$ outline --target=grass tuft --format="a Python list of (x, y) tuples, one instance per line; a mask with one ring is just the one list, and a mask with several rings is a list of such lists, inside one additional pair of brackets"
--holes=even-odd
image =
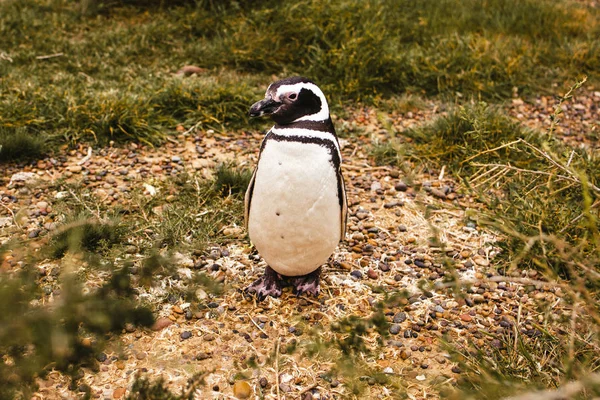
[(120, 244), (124, 235), (123, 227), (110, 223), (105, 223), (91, 220), (87, 219), (80, 219), (69, 222), (59, 228), (57, 233), (53, 235), (50, 245), (50, 253), (53, 258), (61, 258), (69, 251), (76, 252), (83, 251), (96, 253), (108, 250), (112, 246), (116, 244)]
[(41, 157), (46, 152), (45, 143), (45, 139), (40, 135), (33, 135), (27, 132), (27, 130), (23, 128), (19, 129), (11, 129), (0, 126), (0, 162), (15, 161), (25, 161)]
[(217, 167), (215, 181), (215, 188), (222, 196), (237, 195), (237, 196), (242, 195), (243, 196), (250, 182), (253, 173), (248, 169), (241, 169), (229, 164), (222, 164)]

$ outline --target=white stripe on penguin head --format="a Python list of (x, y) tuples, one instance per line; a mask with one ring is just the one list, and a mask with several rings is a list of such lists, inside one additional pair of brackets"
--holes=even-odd
[(321, 109), (316, 113), (308, 115), (303, 116), (299, 118), (294, 121), (325, 121), (329, 118), (329, 111), (328, 104), (326, 100), (325, 96), (319, 87), (312, 83), (302, 82), (296, 84), (288, 85), (283, 85), (277, 88), (277, 91), (275, 97), (277, 100), (284, 93), (292, 92), (299, 93), (301, 89), (305, 89), (309, 90), (315, 94), (320, 99), (321, 103)]

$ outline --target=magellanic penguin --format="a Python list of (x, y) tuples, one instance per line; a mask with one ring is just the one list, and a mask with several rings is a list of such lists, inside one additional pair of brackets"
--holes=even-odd
[(248, 287), (245, 292), (255, 294), (261, 300), (268, 296), (279, 297), (285, 285), (291, 285), (295, 294), (319, 295), (320, 269), (346, 234), (347, 207), (345, 186), (341, 170), (341, 152), (325, 96), (318, 86), (304, 77), (292, 77), (272, 83), (268, 88), (265, 97), (251, 106), (249, 113), (252, 117), (270, 115), (276, 124), (267, 132), (261, 144), (258, 162), (245, 196), (245, 222), (251, 241), (268, 265), (263, 276)]

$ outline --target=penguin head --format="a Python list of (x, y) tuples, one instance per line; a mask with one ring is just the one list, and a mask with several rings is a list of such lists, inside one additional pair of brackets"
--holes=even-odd
[(283, 125), (299, 121), (326, 121), (330, 119), (328, 105), (324, 95), (320, 88), (311, 81), (306, 78), (300, 77), (291, 77), (273, 83), (268, 87), (264, 99), (257, 102), (252, 105), (249, 111), (250, 117), (256, 117), (264, 115), (270, 115), (273, 120), (278, 124)]

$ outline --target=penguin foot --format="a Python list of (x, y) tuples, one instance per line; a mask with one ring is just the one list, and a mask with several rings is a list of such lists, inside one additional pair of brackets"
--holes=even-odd
[(271, 268), (268, 265), (263, 276), (255, 281), (243, 291), (245, 293), (251, 295), (255, 295), (259, 301), (263, 301), (269, 296), (276, 298), (281, 296), (284, 285), (285, 287), (285, 282), (280, 274), (276, 272)]
[(319, 267), (318, 269), (306, 275), (288, 278), (289, 283), (293, 286), (293, 293), (299, 296), (305, 294), (313, 296), (318, 297), (320, 290), (320, 276), (321, 268)]

